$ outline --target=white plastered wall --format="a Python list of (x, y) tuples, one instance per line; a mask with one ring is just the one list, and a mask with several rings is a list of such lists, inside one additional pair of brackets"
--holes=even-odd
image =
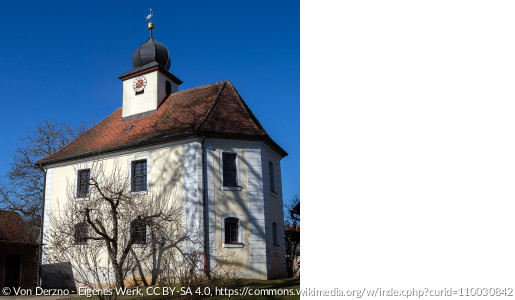
[[(269, 278), (278, 278), (287, 276), (286, 267), (286, 252), (284, 226), (284, 216), (282, 190), (281, 169), (280, 161), (281, 157), (267, 147), (264, 147), (262, 164), (263, 174), (263, 186), (265, 202), (267, 205), (266, 223), (267, 255), (267, 267)], [(273, 163), (275, 186), (275, 192), (271, 191), (270, 183), (269, 162)], [(272, 223), (277, 222), (277, 229), (278, 245), (273, 245), (273, 232)]]
[[(280, 162), (280, 157), (261, 142), (208, 139), (205, 146), (206, 152), (205, 162), (207, 179), (207, 201), (206, 205), (209, 239), (209, 251), (208, 255), (213, 271), (217, 268), (217, 262), (230, 263), (238, 272), (241, 277), (264, 279), (285, 274), (285, 255)], [(154, 146), (136, 151), (127, 151), (115, 155), (98, 157), (109, 164), (114, 164), (115, 160), (125, 163), (128, 173), (131, 159), (148, 158), (148, 173), (150, 184), (159, 180), (167, 181), (177, 193), (175, 198), (183, 204), (183, 218), (186, 232), (190, 237), (183, 243), (183, 248), (186, 253), (194, 251), (201, 253), (203, 249), (203, 234), (202, 155), (200, 138), (164, 145)], [(48, 216), (63, 206), (57, 203), (68, 198), (66, 187), (75, 183), (77, 169), (92, 161), (84, 160), (70, 164), (63, 164), (49, 169), (47, 173), (47, 186), (46, 190), (44, 230), (47, 235), (49, 229)], [(241, 190), (223, 190), (220, 173), (220, 157), (222, 149), (237, 149), (239, 153)], [(222, 248), (222, 217), (228, 214), (242, 215), (243, 242), (245, 246), (241, 248)], [(271, 195), (269, 189), (268, 160), (273, 160), (277, 194)], [(272, 242), (272, 221), (277, 221), (280, 246), (274, 246)]]
[[(47, 169), (47, 181), (45, 197), (45, 213), (43, 222), (44, 242), (48, 244), (45, 248), (52, 252), (52, 241), (47, 238), (52, 229), (51, 218), (59, 217), (59, 211), (64, 209), (67, 201), (78, 201), (74, 198), (70, 199), (69, 189), (76, 190), (76, 182), (77, 170), (91, 165), (100, 161), (107, 172), (116, 166), (120, 168), (120, 173), (130, 175), (130, 162), (135, 159), (139, 159), (143, 158), (147, 159), (149, 191), (148, 196), (152, 193), (160, 193), (164, 194), (179, 205), (183, 205), (183, 164), (182, 160), (183, 150), (182, 146), (178, 142), (164, 145), (148, 147), (143, 149), (122, 152), (115, 155), (104, 156), (93, 159), (77, 161), (56, 166)], [(107, 255), (102, 261), (107, 262)], [(48, 263), (45, 259), (43, 263)]]
[[(284, 254), (284, 242), (279, 242), (282, 246), (272, 246), (271, 220), (276, 219), (279, 231), (278, 240), (284, 241), (284, 233), (282, 215), (282, 203), (280, 175), (280, 157), (260, 142), (211, 139), (206, 142), (206, 158), (208, 197), (207, 202), (210, 243), (211, 268), (217, 268), (216, 262), (227, 262), (232, 264), (232, 268), (238, 272), (241, 277), (263, 279), (285, 273), (285, 266), (278, 255)], [(222, 151), (238, 152), (241, 190), (226, 190), (222, 189), (221, 166), (220, 158)], [(222, 221), (223, 215), (233, 214), (243, 216), (242, 225), (244, 231), (242, 235), (244, 247), (239, 248), (224, 248), (222, 238)], [(268, 171), (264, 171), (264, 164), (268, 169), (268, 157), (272, 157), (277, 164), (276, 178), (276, 188), (278, 192), (273, 199), (265, 190), (270, 187), (266, 182), (268, 178)], [(272, 201), (272, 207), (267, 201)]]
[[(127, 79), (123, 81), (123, 100), (122, 117), (126, 117), (156, 110), (165, 98), (166, 94), (166, 80), (171, 83), (172, 94), (178, 91), (178, 85), (161, 72), (157, 70), (151, 72)], [(134, 91), (133, 86), (134, 80), (140, 76), (145, 76), (147, 83), (143, 93), (138, 94)]]

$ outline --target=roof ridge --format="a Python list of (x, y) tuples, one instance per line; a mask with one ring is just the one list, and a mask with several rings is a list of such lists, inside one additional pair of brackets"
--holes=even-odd
[(222, 92), (227, 84), (228, 80), (225, 80), (223, 85), (217, 95), (211, 106), (206, 113), (206, 114), (202, 121), (196, 126), (196, 130), (199, 130), (202, 125), (206, 122), (212, 111), (219, 99)]
[(267, 131), (264, 128), (259, 121), (255, 116), (243, 99), (237, 90), (232, 83), (229, 82), (234, 90), (235, 91), (244, 107), (258, 127), (267, 135), (268, 135)]
[(176, 92), (171, 94), (170, 96), (181, 94), (188, 92), (189, 92), (193, 91), (210, 87), (214, 85), (216, 85), (228, 81), (226, 80), (224, 81), (222, 81), (197, 87), (186, 90)]
[(158, 109), (166, 102), (174, 96), (176, 95), (180, 95), (185, 93), (207, 88), (221, 83), (226, 81), (222, 81), (210, 84), (209, 84), (202, 86), (193, 88), (186, 90), (176, 92), (171, 94), (164, 100), (159, 104)]

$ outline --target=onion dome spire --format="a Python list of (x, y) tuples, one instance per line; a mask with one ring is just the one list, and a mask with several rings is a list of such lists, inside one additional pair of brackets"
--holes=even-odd
[(152, 32), (154, 28), (154, 24), (151, 20), (153, 14), (152, 9), (150, 13), (146, 18), (150, 20), (148, 24), (148, 28), (150, 32), (150, 36), (148, 40), (142, 44), (137, 48), (133, 54), (132, 59), (133, 68), (137, 68), (153, 62), (156, 62), (167, 70), (169, 70), (170, 66), (170, 61), (168, 49), (162, 44), (157, 42), (153, 37)]

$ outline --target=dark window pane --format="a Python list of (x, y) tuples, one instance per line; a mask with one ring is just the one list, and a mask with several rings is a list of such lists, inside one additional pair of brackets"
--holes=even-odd
[(222, 156), (223, 164), (223, 185), (226, 186), (237, 186), (237, 181), (236, 160), (236, 154), (234, 153), (223, 153), (223, 158)]
[(225, 221), (225, 243), (238, 243), (238, 221), (240, 221), (236, 218), (226, 218)]
[(225, 243), (228, 244), (231, 242), (231, 228), (229, 224), (227, 223), (227, 219), (225, 219)]
[(90, 171), (89, 169), (85, 169), (83, 170), (79, 170), (78, 173), (77, 198), (83, 198), (88, 197), (89, 193), (89, 189)]
[(269, 167), (270, 185), (270, 190), (273, 192), (275, 192), (275, 181), (273, 163), (271, 162), (269, 162)]
[(79, 222), (81, 223), (77, 223), (74, 227), (74, 243), (77, 245), (83, 245), (87, 244), (88, 231), (88, 227), (87, 223), (83, 222)]
[(145, 222), (144, 221), (140, 219), (136, 219), (131, 222), (131, 227), (130, 225), (131, 231), (131, 236), (133, 239), (133, 243), (136, 244), (146, 244), (147, 231), (147, 227)]
[(277, 229), (277, 225), (276, 222), (273, 222), (272, 226), (273, 238), (273, 243), (274, 245), (278, 245)]
[(168, 80), (167, 82), (166, 80), (165, 89), (166, 96), (169, 96), (170, 95), (172, 91), (171, 84)]
[(142, 160), (138, 161), (133, 161), (132, 164), (132, 191), (146, 191), (147, 189), (147, 161), (145, 160)]

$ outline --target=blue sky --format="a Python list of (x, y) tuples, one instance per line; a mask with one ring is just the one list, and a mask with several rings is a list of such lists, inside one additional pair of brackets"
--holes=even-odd
[(17, 145), (25, 134), (35, 123), (45, 120), (97, 123), (122, 104), (122, 83), (117, 77), (132, 68), (131, 57), (134, 50), (149, 37), (145, 18), (151, 7), (154, 11), (154, 38), (169, 48), (171, 61), (170, 71), (184, 82), (179, 88), (183, 90), (224, 80), (230, 80), (273, 139), (290, 154), (282, 162), (283, 195), (285, 200), (300, 193), (300, 100), (299, 1), (71, 1), (7, 1), (2, 3), (0, 14), (0, 31), (2, 39), (0, 50), (2, 92), (0, 96), (2, 115), (0, 130), (3, 141), (1, 149), (0, 175), (5, 175)]

